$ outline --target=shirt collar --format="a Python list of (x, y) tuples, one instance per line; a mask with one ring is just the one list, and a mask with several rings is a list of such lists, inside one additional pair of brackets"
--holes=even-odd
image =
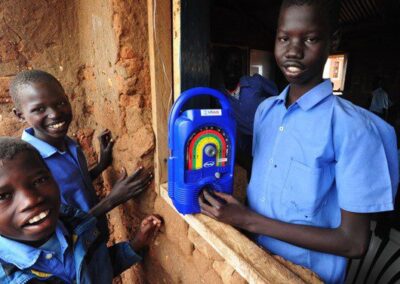
[[(27, 142), (36, 148), (40, 153), (43, 158), (47, 158), (54, 154), (58, 152), (60, 153), (58, 149), (55, 147), (34, 136), (34, 132), (33, 128), (28, 128), (23, 131), (23, 133), (21, 139)], [(68, 137), (65, 138), (67, 145), (67, 147), (71, 150), (76, 147), (76, 145), (74, 141)]]
[[(299, 106), (301, 108), (306, 111), (310, 109), (327, 97), (333, 93), (332, 85), (330, 80), (327, 79), (322, 82), (301, 96), (296, 102)], [(288, 85), (275, 100), (278, 102), (284, 102), (286, 101), (290, 85)]]
[[(16, 266), (20, 269), (25, 269), (30, 267), (34, 265), (37, 261), (42, 251), (40, 248), (36, 248), (22, 243), (17, 241), (6, 238), (7, 237), (0, 236), (0, 255), (3, 260)], [(61, 249), (63, 255), (68, 246), (68, 242), (67, 242), (65, 237), (68, 233), (64, 226), (63, 226), (61, 222), (58, 222), (55, 233), (59, 242)]]

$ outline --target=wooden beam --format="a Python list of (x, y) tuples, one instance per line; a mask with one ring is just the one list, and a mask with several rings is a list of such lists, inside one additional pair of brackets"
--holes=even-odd
[(152, 122), (156, 141), (154, 162), (155, 172), (155, 177), (156, 189), (158, 189), (160, 184), (167, 181), (168, 135), (168, 129), (167, 125), (168, 119), (168, 114), (171, 107), (173, 96), (172, 81), (172, 25), (171, 21), (172, 17), (172, 12), (171, 1), (166, 1), (148, 0), (147, 4), (148, 10), (149, 51), (151, 83), (152, 113)]
[(177, 99), (181, 92), (181, 35), (181, 0), (173, 0), (173, 18), (172, 16), (173, 22), (173, 66), (174, 88), (174, 99)]
[[(201, 236), (245, 279), (250, 283), (322, 283), (316, 275), (309, 270), (294, 264), (280, 257), (273, 256), (264, 250), (233, 227), (222, 223), (208, 217), (202, 214), (194, 215), (179, 215)], [(167, 193), (167, 185), (163, 184), (160, 190), (160, 194), (165, 201), (174, 208), (172, 202)]]

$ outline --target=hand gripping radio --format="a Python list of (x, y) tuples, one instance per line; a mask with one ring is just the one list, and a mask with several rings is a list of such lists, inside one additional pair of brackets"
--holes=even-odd
[[(170, 152), (168, 163), (168, 193), (178, 211), (183, 214), (200, 213), (198, 198), (202, 189), (209, 189), (230, 194), (233, 192), (233, 179), (235, 148), (235, 121), (232, 115), (229, 102), (222, 93), (210, 88), (199, 87), (185, 91), (178, 97), (171, 110), (168, 123), (169, 133), (168, 143)], [(194, 96), (214, 96), (219, 102), (221, 109), (192, 109), (181, 111), (186, 102)]]

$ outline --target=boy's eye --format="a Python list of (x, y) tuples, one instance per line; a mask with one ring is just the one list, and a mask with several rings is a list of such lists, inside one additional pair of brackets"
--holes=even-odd
[(10, 199), (12, 196), (12, 194), (8, 192), (4, 193), (0, 193), (0, 201), (2, 201)]
[(278, 41), (281, 42), (285, 42), (289, 39), (286, 37), (278, 37)]
[(317, 42), (318, 39), (317, 38), (309, 37), (311, 38), (306, 38), (305, 42), (308, 43), (313, 43)]
[(44, 183), (49, 180), (49, 177), (47, 176), (42, 176), (44, 177), (37, 178), (33, 183), (33, 184), (35, 187), (39, 185)]
[(59, 103), (58, 106), (64, 106), (67, 104), (65, 103), (67, 102), (63, 101)]
[(40, 113), (45, 111), (45, 108), (43, 107), (40, 107), (33, 109), (32, 112), (39, 112)]

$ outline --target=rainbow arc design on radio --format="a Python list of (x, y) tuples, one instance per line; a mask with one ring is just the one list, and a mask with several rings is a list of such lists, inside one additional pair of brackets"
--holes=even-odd
[(187, 149), (187, 166), (189, 170), (195, 170), (203, 168), (204, 154), (204, 148), (208, 145), (213, 145), (216, 149), (215, 166), (225, 166), (227, 159), (227, 144), (226, 137), (218, 131), (214, 129), (206, 129), (200, 131), (193, 136), (189, 141)]

